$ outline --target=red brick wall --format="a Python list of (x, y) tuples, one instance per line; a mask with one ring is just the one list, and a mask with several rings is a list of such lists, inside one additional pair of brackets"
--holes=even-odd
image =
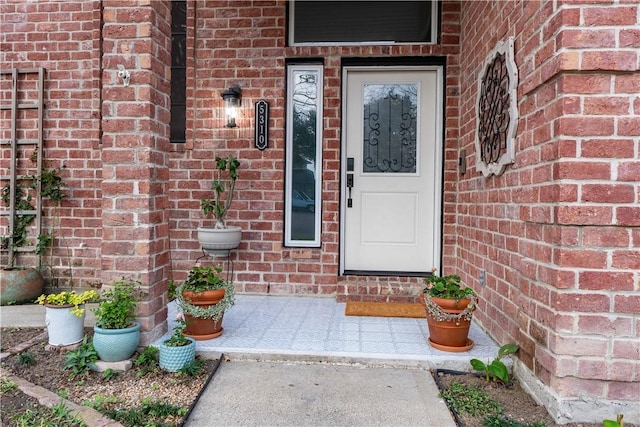
[[(208, 197), (214, 156), (232, 153), (242, 159), (237, 195), (228, 221), (245, 229), (240, 249), (232, 254), (239, 292), (311, 294), (336, 294), (341, 298), (405, 300), (420, 287), (417, 279), (398, 278), (338, 277), (338, 221), (341, 84), (340, 60), (345, 57), (447, 56), (443, 257), (444, 273), (457, 272), (482, 295), (477, 318), (500, 343), (518, 342), (520, 360), (560, 397), (569, 399), (583, 390), (594, 399), (631, 401), (640, 394), (639, 331), (640, 212), (639, 203), (640, 104), (638, 6), (636, 2), (621, 3), (530, 1), (488, 2), (444, 2), (442, 14), (442, 45), (286, 47), (286, 1), (189, 1), (188, 144), (168, 145), (168, 12), (166, 1), (63, 1), (31, 2), (0, 0), (0, 63), (3, 69), (42, 66), (47, 69), (45, 144), (49, 167), (60, 167), (66, 184), (61, 233), (69, 244), (75, 285), (92, 287), (121, 273), (139, 275), (151, 295), (141, 307), (141, 317), (150, 338), (164, 328), (166, 279), (182, 280), (201, 253), (196, 238), (196, 227), (206, 222), (200, 212), (200, 198)], [(285, 89), (285, 60), (297, 58), (322, 58), (324, 65), (324, 107), (322, 248), (294, 249), (282, 247)], [(477, 74), (486, 54), (501, 40), (513, 34), (519, 75), (518, 100), (520, 114), (515, 161), (500, 177), (483, 178), (475, 169), (474, 135)], [(233, 84), (243, 87), (243, 126), (237, 130), (222, 128), (220, 93)], [(262, 153), (253, 147), (253, 103), (261, 98), (271, 102), (270, 147)], [(132, 85), (126, 89), (116, 75), (120, 62), (132, 72)], [(55, 268), (63, 273), (68, 270), (62, 245), (56, 249)], [(456, 161), (460, 149), (466, 149), (468, 171), (459, 176)], [(486, 271), (486, 287), (479, 286), (479, 272)]]
[[(44, 147), (45, 167), (58, 168), (64, 181), (64, 191), (66, 198), (62, 200), (60, 211), (60, 229), (56, 232), (58, 241), (52, 260), (47, 256), (46, 263), (52, 267), (59, 286), (67, 287), (71, 284), (84, 287), (100, 286), (100, 248), (102, 236), (100, 215), (102, 194), (101, 185), (102, 165), (100, 153), (101, 78), (100, 71), (100, 4), (96, 1), (76, 1), (26, 2), (18, 0), (3, 0), (0, 4), (0, 65), (1, 69), (45, 67), (46, 71), (45, 80)], [(43, 217), (43, 230), (47, 230), (54, 220), (51, 209), (47, 208)], [(3, 112), (2, 139), (9, 139), (8, 112)], [(10, 162), (3, 152), (1, 168), (5, 176)], [(3, 103), (10, 98), (8, 86), (2, 85)], [(3, 228), (0, 234), (4, 234), (7, 229)]]
[[(500, 343), (515, 342), (520, 344), (519, 358), (547, 385), (565, 399), (585, 393), (595, 399), (632, 400), (640, 395), (640, 317), (639, 276), (640, 272), (639, 205), (640, 97), (638, 4), (605, 5), (594, 2), (571, 2), (559, 7), (551, 1), (527, 2), (463, 2), (462, 9), (460, 112), (460, 148), (467, 150), (469, 168), (458, 184), (457, 270), (466, 282), (475, 285), (482, 297), (477, 317)], [(477, 76), (484, 58), (499, 40), (515, 35), (515, 53), (519, 74), (518, 100), (519, 112), (515, 162), (501, 176), (485, 178), (475, 170), (474, 132)], [(479, 272), (486, 271), (487, 286), (479, 286)]]
[[(138, 318), (145, 333), (142, 338), (143, 343), (159, 338), (166, 329), (167, 282), (170, 272), (168, 196), (167, 185), (169, 177), (169, 152), (172, 148), (169, 142), (171, 41), (170, 6), (169, 1), (137, 1), (137, 7), (118, 1), (103, 1), (103, 48), (102, 63), (103, 129), (101, 155), (103, 163), (102, 236), (101, 255), (103, 281), (107, 283), (124, 276), (139, 280), (146, 295), (138, 305)], [(119, 64), (131, 73), (129, 86), (118, 76)]]
[[(454, 256), (455, 184), (457, 149), (457, 111), (459, 4), (455, 2), (443, 5), (442, 45), (413, 44), (398, 46), (286, 47), (286, 2), (189, 1), (189, 17), (196, 25), (195, 61), (189, 63), (188, 75), (195, 88), (189, 100), (194, 108), (188, 111), (188, 143), (172, 154), (172, 175), (169, 186), (172, 203), (170, 224), (174, 279), (183, 280), (186, 271), (201, 254), (195, 230), (201, 224), (212, 225), (213, 219), (204, 220), (199, 208), (200, 200), (209, 196), (214, 156), (232, 153), (241, 159), (240, 177), (236, 185), (238, 191), (229, 216), (229, 223), (243, 227), (241, 247), (233, 254), (236, 284), (240, 292), (307, 294), (338, 294), (340, 299), (408, 300), (417, 294), (421, 286), (416, 278), (338, 277), (339, 247), (339, 178), (341, 135), (341, 58), (366, 57), (447, 56), (446, 106), (447, 124), (445, 139), (445, 264), (451, 263)], [(318, 249), (283, 248), (283, 238), (285, 133), (284, 128), (286, 59), (319, 58), (324, 62), (324, 117), (322, 213), (322, 247)], [(242, 126), (238, 129), (224, 129), (221, 117), (221, 93), (234, 83), (242, 87)], [(270, 147), (262, 152), (253, 147), (253, 104), (262, 98), (270, 102)]]

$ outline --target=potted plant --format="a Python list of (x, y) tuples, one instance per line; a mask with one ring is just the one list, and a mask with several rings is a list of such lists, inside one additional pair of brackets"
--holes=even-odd
[(213, 198), (201, 200), (201, 207), (205, 216), (213, 215), (216, 221), (215, 226), (204, 226), (198, 227), (198, 239), (203, 249), (212, 256), (227, 256), (230, 250), (237, 247), (241, 239), (242, 232), (240, 227), (234, 226), (227, 226), (225, 219), (233, 199), (235, 184), (238, 176), (237, 171), (241, 163), (232, 155), (225, 157), (215, 157), (216, 168), (214, 172), (214, 178), (212, 182)]
[(137, 298), (140, 294), (140, 282), (123, 277), (122, 279), (112, 282), (109, 289), (102, 292), (98, 305), (94, 310), (96, 323), (94, 327), (93, 345), (100, 359), (107, 362), (114, 362), (126, 360), (133, 355), (139, 343), (140, 335), (140, 323), (136, 321), (135, 313)]
[(172, 336), (167, 340), (161, 343), (159, 350), (159, 363), (160, 367), (170, 372), (176, 372), (195, 360), (195, 354), (196, 348), (195, 339), (185, 336), (183, 332), (186, 323), (183, 313), (178, 313), (176, 317), (176, 322), (174, 327)]
[(467, 351), (473, 347), (474, 343), (468, 337), (469, 330), (473, 312), (476, 308), (477, 296), (472, 288), (461, 286), (459, 275), (438, 276), (434, 268), (429, 278), (425, 280), (426, 285), (423, 290), (424, 299), (430, 336), (429, 341), (430, 345), (441, 350), (455, 352)]
[(65, 291), (53, 294), (41, 295), (36, 301), (37, 303), (45, 306), (45, 322), (48, 334), (48, 344), (56, 346), (65, 346), (75, 344), (83, 340), (84, 335), (85, 303), (96, 301), (100, 295), (94, 290), (87, 290), (79, 294), (74, 291)]
[(177, 290), (176, 295), (177, 304), (185, 316), (186, 325), (184, 334), (197, 340), (206, 340), (219, 337), (223, 332), (222, 323), (224, 312), (235, 303), (235, 291), (232, 282), (224, 279), (220, 276), (221, 268), (217, 267), (195, 265), (190, 270), (187, 278)]

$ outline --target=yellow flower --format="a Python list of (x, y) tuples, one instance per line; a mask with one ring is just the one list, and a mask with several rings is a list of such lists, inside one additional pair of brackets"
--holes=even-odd
[(99, 298), (99, 294), (94, 290), (88, 290), (76, 295), (75, 291), (65, 291), (55, 294), (41, 295), (36, 301), (38, 304), (45, 305), (45, 304), (58, 306), (71, 305), (75, 306), (69, 311), (79, 317), (81, 317), (85, 310), (79, 306), (89, 302), (95, 301)]

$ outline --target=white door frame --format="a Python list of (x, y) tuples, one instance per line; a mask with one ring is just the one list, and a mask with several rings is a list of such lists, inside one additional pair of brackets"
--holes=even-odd
[[(433, 229), (434, 233), (433, 244), (433, 255), (432, 266), (437, 267), (441, 265), (442, 235), (443, 222), (442, 207), (443, 161), (443, 147), (444, 143), (443, 126), (443, 103), (444, 99), (443, 88), (444, 65), (428, 65), (424, 66), (344, 66), (342, 76), (342, 107), (341, 118), (342, 122), (341, 129), (341, 151), (340, 222), (340, 242), (339, 275), (343, 275), (345, 270), (345, 220), (347, 201), (346, 192), (346, 167), (347, 163), (346, 154), (346, 124), (347, 98), (346, 100), (348, 75), (350, 71), (390, 71), (436, 71), (437, 79), (436, 95), (437, 99), (437, 117), (435, 121), (436, 131), (436, 147), (435, 154), (436, 176), (440, 178), (435, 180), (435, 203), (437, 207), (437, 212), (434, 216)], [(384, 275), (397, 275), (393, 273)]]

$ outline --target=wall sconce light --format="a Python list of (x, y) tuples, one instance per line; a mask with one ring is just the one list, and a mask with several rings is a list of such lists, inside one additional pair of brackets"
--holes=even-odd
[(224, 101), (225, 116), (226, 122), (225, 126), (229, 128), (233, 128), (237, 127), (236, 120), (238, 116), (238, 111), (240, 106), (241, 100), (241, 88), (238, 86), (233, 86), (221, 94)]

